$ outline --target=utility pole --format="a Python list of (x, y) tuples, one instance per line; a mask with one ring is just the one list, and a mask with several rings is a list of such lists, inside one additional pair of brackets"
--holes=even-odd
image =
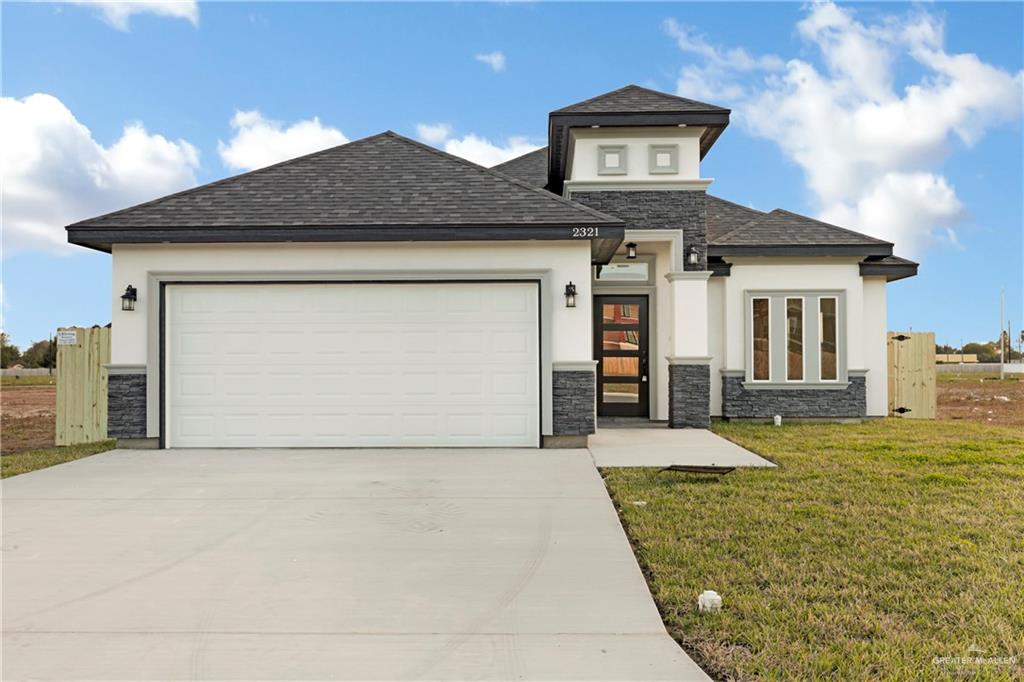
[(1005, 289), (1001, 289), (1000, 298), (1000, 330), (999, 339), (1000, 361), (1000, 380), (1005, 379), (1004, 360), (1005, 350), (1004, 329), (1004, 315), (1005, 293)]

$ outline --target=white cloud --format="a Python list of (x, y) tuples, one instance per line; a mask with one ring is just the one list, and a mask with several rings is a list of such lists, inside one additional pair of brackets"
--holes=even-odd
[[(995, 125), (1021, 118), (1024, 73), (1011, 73), (985, 63), (973, 54), (949, 54), (944, 49), (944, 28), (939, 18), (923, 9), (883, 17), (874, 23), (861, 22), (853, 10), (826, 3), (811, 5), (797, 27), (797, 35), (820, 54), (824, 69), (798, 58), (782, 64), (776, 56), (754, 57), (741, 50), (723, 50), (668, 21), (665, 28), (684, 52), (700, 56), (701, 62), (682, 68), (677, 86), (681, 96), (723, 95), (720, 104), (732, 105), (738, 122), (752, 134), (772, 140), (804, 171), (807, 184), (818, 202), (821, 218), (894, 241), (902, 252), (913, 254), (936, 240), (957, 240), (954, 228), (966, 211), (940, 167), (955, 138), (970, 147)], [(918, 81), (902, 89), (896, 88), (896, 68), (909, 61), (924, 74)]]
[(199, 20), (198, 4), (196, 0), (126, 0), (122, 1), (110, 0), (66, 0), (72, 3), (91, 7), (96, 9), (100, 12), (107, 23), (120, 30), (127, 31), (130, 27), (130, 20), (133, 15), (148, 13), (168, 17), (185, 19), (197, 27)]
[(495, 72), (499, 73), (504, 71), (506, 67), (506, 56), (500, 51), (495, 51), (488, 53), (479, 53), (474, 56), (474, 59), (478, 61), (487, 64)]
[(117, 141), (107, 148), (94, 140), (91, 133), (58, 98), (45, 94), (35, 94), (23, 99), (0, 97), (0, 128), (3, 132), (3, 143), (0, 147), (0, 174), (3, 178), (2, 202), (3, 248), (5, 255), (24, 250), (40, 250), (59, 253), (68, 250), (64, 225), (135, 204), (195, 185), (200, 153), (185, 140), (172, 141), (160, 135), (148, 133), (141, 123), (128, 123)]
[(708, 42), (706, 37), (697, 33), (692, 27), (685, 26), (670, 18), (663, 21), (663, 28), (676, 42), (681, 51), (701, 57), (703, 63), (686, 65), (681, 69), (677, 84), (677, 91), (688, 98), (731, 101), (747, 96), (747, 90), (738, 79), (736, 74), (760, 71), (778, 71), (785, 67), (783, 60), (775, 55), (754, 57), (742, 48), (723, 49)]
[(446, 152), (464, 158), (482, 166), (490, 167), (538, 149), (541, 145), (532, 144), (526, 137), (516, 136), (508, 138), (504, 145), (496, 144), (485, 138), (473, 134), (469, 134), (459, 139), (450, 139), (445, 142), (444, 148)]
[(420, 123), (416, 125), (417, 135), (421, 140), (431, 144), (439, 144), (445, 141), (452, 133), (452, 126), (445, 123), (430, 124)]
[(460, 138), (451, 138), (452, 128), (449, 124), (420, 124), (416, 126), (418, 136), (422, 140), (440, 148), (449, 153), (485, 167), (490, 167), (538, 149), (542, 145), (532, 144), (526, 136), (511, 136), (503, 144), (493, 142), (472, 132)]
[(322, 125), (317, 117), (295, 123), (285, 128), (281, 122), (264, 118), (259, 111), (237, 111), (230, 122), (235, 132), (228, 144), (218, 140), (218, 149), (221, 159), (228, 168), (235, 170), (251, 170), (348, 142), (348, 138), (338, 129)]

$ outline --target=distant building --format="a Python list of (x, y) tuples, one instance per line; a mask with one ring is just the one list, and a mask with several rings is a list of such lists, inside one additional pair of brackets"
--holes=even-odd
[(936, 354), (936, 364), (978, 363), (978, 358), (976, 354), (957, 354)]

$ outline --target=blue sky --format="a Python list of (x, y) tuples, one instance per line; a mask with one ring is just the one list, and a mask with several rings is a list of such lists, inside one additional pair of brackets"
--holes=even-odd
[(1023, 182), (1021, 108), (1022, 4), (849, 5), (812, 7), (796, 4), (459, 4), (203, 3), (177, 16), (156, 13), (118, 14), (118, 4), (2, 4), (3, 97), (16, 123), (4, 122), (6, 145), (22, 156), (4, 163), (3, 327), (23, 347), (61, 325), (109, 322), (110, 256), (59, 246), (63, 224), (269, 162), (271, 157), (392, 129), (481, 161), (492, 161), (544, 143), (547, 111), (632, 82), (734, 108), (733, 122), (701, 165), (716, 195), (764, 210), (782, 207), (895, 239), (898, 252), (922, 261), (921, 276), (889, 286), (889, 327), (936, 331), (940, 343), (997, 336), (999, 288), (1006, 288), (1008, 317), (1022, 327)]

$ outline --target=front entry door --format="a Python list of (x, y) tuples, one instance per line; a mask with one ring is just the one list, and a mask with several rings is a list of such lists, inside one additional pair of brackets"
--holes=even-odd
[(594, 349), (597, 366), (597, 408), (599, 416), (624, 416), (649, 417), (648, 320), (648, 298), (644, 296), (595, 295), (594, 328)]

